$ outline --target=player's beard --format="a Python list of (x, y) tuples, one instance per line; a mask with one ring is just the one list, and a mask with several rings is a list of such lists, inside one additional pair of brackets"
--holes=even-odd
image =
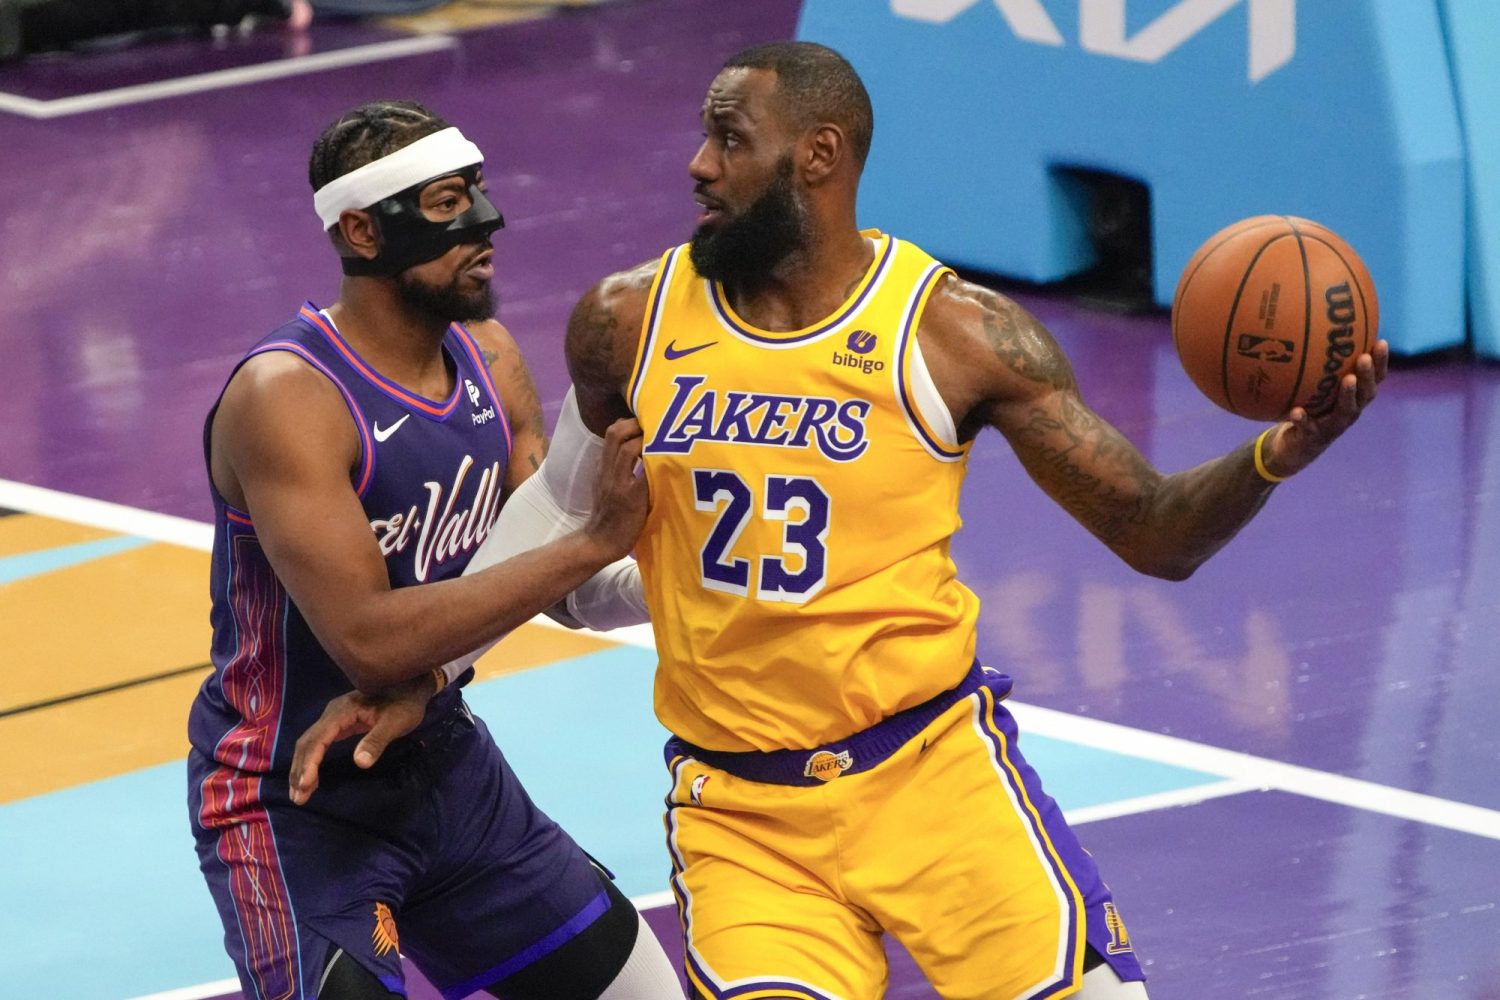
[(761, 195), (736, 217), (724, 219), (716, 228), (699, 227), (694, 233), (690, 245), (690, 258), (698, 274), (708, 279), (723, 282), (754, 282), (767, 276), (775, 266), (804, 244), (808, 228), (806, 209), (792, 184), (793, 160), (788, 153), (778, 162), (776, 175)]
[(495, 297), (491, 283), (485, 281), (477, 291), (462, 291), (461, 286), (467, 268), (463, 268), (445, 285), (428, 284), (416, 278), (410, 269), (397, 275), (397, 290), (404, 304), (414, 311), (426, 314), (444, 323), (472, 321), (493, 318), (495, 311)]

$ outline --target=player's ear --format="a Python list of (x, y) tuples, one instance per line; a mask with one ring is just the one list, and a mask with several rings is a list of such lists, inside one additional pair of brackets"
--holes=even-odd
[(337, 226), (334, 232), (335, 244), (345, 247), (357, 255), (366, 259), (375, 259), (379, 253), (379, 236), (377, 224), (368, 211), (350, 209), (341, 212)]
[(833, 174), (849, 153), (845, 136), (837, 125), (823, 122), (807, 132), (802, 141), (802, 164), (804, 176), (809, 184), (817, 184)]

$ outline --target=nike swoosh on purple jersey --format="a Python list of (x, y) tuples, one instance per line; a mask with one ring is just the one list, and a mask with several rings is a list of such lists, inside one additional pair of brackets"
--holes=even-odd
[(709, 342), (680, 350), (675, 348), (675, 339), (668, 344), (664, 350), (664, 356), (666, 360), (676, 360), (715, 345), (717, 341)]

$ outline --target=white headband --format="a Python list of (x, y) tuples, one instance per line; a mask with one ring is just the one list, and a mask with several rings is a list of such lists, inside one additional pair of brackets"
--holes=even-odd
[(315, 209), (326, 230), (336, 225), (342, 212), (351, 209), (366, 209), (389, 197), (426, 180), (446, 175), (483, 162), (483, 156), (478, 147), (464, 137), (456, 127), (450, 127), (416, 141), (380, 159), (376, 160), (333, 180), (314, 194)]

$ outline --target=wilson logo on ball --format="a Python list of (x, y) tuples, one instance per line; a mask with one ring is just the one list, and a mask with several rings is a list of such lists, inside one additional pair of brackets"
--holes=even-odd
[(1358, 316), (1351, 288), (1346, 282), (1327, 288), (1324, 295), (1327, 305), (1326, 318), (1330, 328), (1327, 334), (1322, 377), (1318, 382), (1315, 393), (1305, 406), (1310, 412), (1319, 413), (1331, 407), (1333, 395), (1346, 367), (1346, 361), (1355, 354), (1354, 326)]

